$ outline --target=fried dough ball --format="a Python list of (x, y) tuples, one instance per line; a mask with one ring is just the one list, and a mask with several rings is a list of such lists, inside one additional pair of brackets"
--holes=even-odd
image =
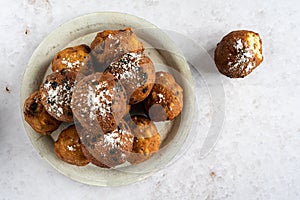
[(102, 71), (112, 62), (116, 59), (123, 55), (123, 54), (131, 52), (135, 53), (139, 52), (143, 52), (144, 48), (143, 44), (139, 40), (135, 33), (129, 28), (122, 30), (105, 30), (98, 33), (94, 39), (91, 44), (91, 50), (92, 54), (97, 62)]
[(243, 30), (233, 31), (228, 34), (219, 42), (215, 51), (214, 59), (217, 67), (220, 72), (225, 75), (232, 78), (242, 78), (246, 76), (251, 73), (254, 69), (260, 65), (263, 60), (262, 51), (262, 42), (260, 36), (256, 33), (251, 31)]
[(155, 78), (155, 71), (154, 66), (152, 62), (149, 57), (145, 56), (144, 54), (134, 53), (128, 53), (123, 55), (120, 59), (112, 63), (108, 67), (105, 72), (110, 72), (120, 81), (124, 87), (126, 91), (127, 97), (131, 99), (129, 99), (129, 104), (135, 104), (140, 102), (144, 100), (149, 94), (154, 84)]
[(78, 82), (75, 89), (73, 93), (71, 104), (74, 115), (78, 121), (84, 128), (88, 129), (92, 128), (98, 131), (103, 131), (104, 133), (116, 129), (118, 125), (118, 123), (127, 112), (126, 107), (126, 93), (121, 84), (112, 74), (108, 73), (104, 74), (98, 72), (84, 78)]
[(132, 119), (132, 123), (129, 123), (130, 125), (131, 130), (134, 136), (134, 139), (132, 153), (129, 155), (127, 160), (132, 164), (137, 164), (142, 162), (150, 158), (153, 154), (159, 150), (160, 142), (160, 136), (154, 123), (147, 118), (143, 116), (133, 116)]
[(33, 93), (25, 100), (24, 107), (24, 117), (26, 122), (37, 132), (43, 135), (46, 135), (51, 133), (55, 130), (60, 126), (61, 122), (55, 119), (55, 118), (48, 114), (41, 102), (41, 97), (39, 91), (37, 91)]
[(179, 84), (177, 84), (174, 78), (170, 73), (166, 72), (156, 72), (156, 80), (152, 90), (148, 97), (144, 102), (145, 108), (151, 120), (157, 122), (159, 121), (172, 120), (180, 114), (182, 110), (183, 106), (183, 90)]
[(52, 70), (53, 72), (57, 71), (61, 71), (63, 69), (71, 69), (72, 71), (79, 72), (82, 74), (86, 75), (90, 74), (94, 72), (94, 69), (92, 65), (92, 59), (90, 55), (90, 49), (87, 45), (83, 44), (82, 45), (71, 47), (69, 47), (58, 52), (54, 57), (52, 61)]
[(67, 128), (61, 132), (57, 140), (54, 145), (54, 150), (57, 156), (62, 160), (68, 163), (79, 166), (83, 166), (88, 165), (89, 161), (84, 155), (82, 151), (81, 144), (75, 125), (72, 125)]
[(68, 69), (64, 69), (58, 72), (54, 72), (46, 77), (46, 79), (40, 87), (41, 101), (48, 113), (55, 118), (60, 121), (67, 122), (73, 122), (73, 114), (70, 106), (71, 98), (73, 90), (76, 80), (77, 73)]
[(94, 129), (84, 129), (80, 123), (77, 123), (78, 120), (75, 119), (75, 125), (81, 142), (82, 140), (83, 142), (81, 148), (84, 155), (90, 162), (91, 163), (99, 167), (104, 168), (110, 168), (110, 167), (105, 165), (98, 160), (89, 152), (85, 146), (86, 145), (90, 145), (91, 143), (89, 142), (94, 141), (95, 141), (95, 138), (88, 138), (94, 135), (97, 137), (100, 137), (102, 134), (98, 132)]
[(133, 140), (134, 136), (133, 136), (129, 127), (125, 121), (121, 120), (118, 124), (116, 129), (105, 133), (104, 134), (94, 129), (84, 129), (79, 132), (82, 142), (86, 150), (90, 155), (89, 157), (92, 157), (91, 161), (98, 166), (103, 167), (114, 167), (123, 163), (127, 160), (127, 156), (132, 150), (133, 144)]

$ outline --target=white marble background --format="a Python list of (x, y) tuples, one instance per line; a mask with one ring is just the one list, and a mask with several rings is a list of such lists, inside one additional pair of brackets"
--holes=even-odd
[[(300, 199), (300, 77), (300, 49), (300, 23), (299, 0), (280, 1), (266, 1), (254, 0), (250, 1), (194, 0), (185, 1), (157, 0), (124, 0), (120, 1), (80, 0), (65, 1), (55, 0), (30, 0), (8, 1), (1, 0), (0, 25), (1, 62), (0, 86), (0, 199), (199, 199)], [(234, 80), (222, 77), (226, 95), (226, 118), (222, 134), (214, 150), (205, 159), (200, 159), (198, 146), (196, 141), (184, 156), (174, 164), (145, 180), (128, 186), (109, 188), (94, 187), (74, 182), (56, 171), (36, 153), (26, 134), (21, 121), (19, 94), (22, 77), (26, 64), (34, 50), (46, 35), (60, 24), (80, 15), (98, 11), (116, 11), (130, 13), (143, 18), (162, 28), (176, 31), (189, 36), (208, 50), (212, 49), (225, 33), (237, 29), (249, 29), (259, 32), (263, 39), (265, 61), (254, 73), (242, 80)]]

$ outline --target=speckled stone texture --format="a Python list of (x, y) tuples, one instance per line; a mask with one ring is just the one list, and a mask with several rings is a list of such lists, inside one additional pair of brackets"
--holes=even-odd
[[(276, 0), (271, 2), (254, 0), (249, 4), (236, 0), (229, 1), (205, 0), (176, 1), (168, 0), (145, 0), (99, 1), (93, 0), (89, 1), (77, 0), (70, 1), (48, 0), (34, 0), (6, 1), (2, 0), (0, 16), (1, 49), (0, 98), (0, 199), (131, 199), (202, 199), (206, 200), (249, 199), (300, 199), (300, 112), (299, 108), (300, 96), (300, 69), (299, 65), (300, 25), (300, 2), (296, 0), (284, 1)], [(142, 17), (163, 29), (173, 30), (188, 36), (211, 53), (222, 37), (234, 29), (246, 29), (258, 32), (262, 36), (264, 61), (252, 74), (243, 79), (236, 80), (222, 76), (225, 93), (225, 120), (222, 133), (217, 144), (208, 156), (202, 158), (198, 155), (201, 147), (196, 140), (181, 158), (168, 167), (145, 180), (132, 185), (112, 188), (100, 188), (77, 183), (60, 174), (38, 155), (30, 143), (21, 121), (19, 98), (19, 93), (23, 72), (32, 53), (45, 36), (62, 23), (77, 16), (95, 11), (114, 11), (130, 13)], [(204, 119), (202, 126), (206, 124)]]

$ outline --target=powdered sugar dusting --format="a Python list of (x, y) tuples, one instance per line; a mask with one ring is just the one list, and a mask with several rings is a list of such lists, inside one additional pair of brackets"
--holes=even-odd
[(79, 68), (80, 66), (84, 66), (84, 62), (79, 62), (81, 61), (77, 60), (73, 62), (70, 61), (70, 58), (63, 58), (61, 62), (63, 64), (68, 68), (72, 69), (73, 68)]
[[(133, 82), (138, 84), (131, 87), (140, 87), (142, 84), (142, 78), (143, 78), (140, 74), (141, 69), (140, 65), (140, 61), (141, 61), (143, 56), (141, 54), (135, 53), (127, 53), (122, 56), (118, 61), (111, 63), (109, 67), (109, 71), (118, 79), (124, 82), (124, 81), (129, 82)], [(134, 89), (136, 88), (131, 88)]]
[(249, 72), (253, 67), (252, 63), (250, 62), (249, 62), (245, 70), (247, 71), (245, 72)]
[[(82, 118), (86, 122), (90, 125), (93, 126), (98, 123), (97, 117), (100, 116), (105, 118), (107, 115), (112, 113), (112, 107), (114, 95), (114, 89), (110, 90), (108, 87), (109, 85), (107, 81), (98, 81), (96, 76), (94, 79), (90, 80), (81, 86), (77, 85), (75, 96), (72, 101), (73, 101), (74, 113), (79, 113)], [(80, 92), (80, 96), (77, 96), (76, 92)], [(77, 108), (79, 112), (76, 111)]]
[[(108, 114), (106, 113), (111, 113), (111, 108), (113, 95), (110, 90), (105, 89), (108, 85), (106, 81), (102, 82), (100, 82), (99, 85), (96, 85), (96, 90), (90, 86), (88, 88), (88, 97), (87, 104), (90, 109), (90, 119), (95, 120), (97, 115), (98, 114), (99, 114), (104, 117)], [(100, 90), (103, 89), (105, 90)]]
[[(111, 34), (110, 35), (109, 33), (108, 38), (114, 41), (114, 44), (112, 43), (108, 46), (111, 48), (114, 46), (114, 47), (120, 43), (120, 41), (118, 37)], [(121, 40), (121, 37), (120, 38)]]
[(126, 146), (134, 141), (133, 140), (132, 134), (125, 130), (119, 129), (117, 129), (113, 131), (108, 133), (104, 134), (103, 145), (105, 147), (107, 146), (114, 149), (120, 149), (124, 146)]
[(165, 100), (165, 98), (163, 94), (159, 93), (157, 95), (158, 99), (158, 103), (162, 103), (163, 100)]
[(114, 39), (112, 40), (116, 39), (112, 34), (108, 34), (108, 38), (110, 39)]
[(46, 98), (47, 102), (49, 106), (46, 107), (47, 111), (53, 113), (53, 112), (59, 117), (60, 117), (64, 114), (64, 110), (63, 108), (70, 105), (71, 98), (73, 90), (73, 84), (68, 80), (59, 85), (58, 83), (53, 81), (54, 82), (46, 81), (46, 82), (43, 87), (46, 91), (47, 89), (47, 95), (42, 98)]
[(74, 145), (68, 145), (67, 148), (69, 151), (76, 151), (76, 146)]
[(243, 46), (241, 39), (238, 39), (236, 43), (236, 47), (234, 47), (238, 50), (240, 50), (244, 47)]
[[(228, 65), (230, 65), (229, 71), (234, 71), (239, 69), (244, 70), (245, 67), (246, 67), (246, 72), (249, 72), (252, 68), (253, 66), (251, 62), (250, 61), (254, 56), (254, 55), (251, 49), (246, 46), (242, 41), (242, 39), (238, 39), (236, 42), (235, 46), (234, 46), (237, 51), (237, 54), (235, 60), (238, 62), (228, 62)], [(243, 68), (240, 67), (243, 66)], [(244, 66), (246, 65), (248, 66)]]

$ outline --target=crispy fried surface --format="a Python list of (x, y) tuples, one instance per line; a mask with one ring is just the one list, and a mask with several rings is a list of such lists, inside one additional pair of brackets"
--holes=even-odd
[(72, 71), (68, 69), (64, 69), (58, 72), (54, 72), (46, 77), (46, 80), (41, 84), (40, 89), (41, 97), (41, 101), (48, 113), (55, 118), (60, 121), (67, 122), (73, 122), (73, 114), (70, 106), (71, 98), (73, 90), (77, 76), (77, 73)]
[(170, 73), (164, 72), (156, 72), (156, 80), (151, 92), (148, 97), (144, 102), (145, 108), (151, 120), (155, 121), (159, 121), (172, 120), (180, 114), (182, 110), (183, 104), (183, 89), (176, 82), (174, 78)]
[(150, 158), (153, 154), (159, 150), (160, 142), (160, 136), (154, 123), (150, 121), (151, 120), (143, 116), (134, 116), (132, 117), (132, 121), (133, 122), (129, 123), (133, 134), (134, 134), (134, 139), (132, 153), (129, 155), (127, 160), (132, 164), (137, 164), (142, 162)]
[(216, 50), (215, 48), (214, 60), (217, 67), (220, 72), (225, 75), (232, 78), (242, 78), (246, 76), (252, 72), (263, 60), (262, 51), (262, 42), (260, 37), (257, 33), (250, 31), (244, 30), (235, 31), (231, 32), (224, 37), (222, 39), (218, 44)]
[(94, 71), (92, 60), (90, 53), (90, 49), (87, 45), (83, 44), (80, 45), (66, 48), (58, 52), (54, 57), (52, 61), (52, 70), (53, 72), (57, 71), (61, 71), (63, 69), (71, 69), (72, 71), (79, 72), (86, 75), (93, 73)]
[(120, 81), (124, 87), (130, 104), (135, 104), (140, 102), (144, 100), (149, 94), (154, 84), (155, 80), (155, 71), (154, 66), (152, 62), (149, 57), (148, 57), (143, 54), (132, 53), (128, 53), (123, 55), (120, 59), (112, 63), (108, 67), (105, 72), (110, 72)]
[(108, 73), (104, 74), (98, 72), (84, 78), (77, 84), (72, 96), (72, 100), (71, 104), (74, 115), (82, 126), (87, 129), (93, 128), (96, 129), (100, 129), (104, 132), (111, 131), (115, 129), (120, 121), (127, 111), (126, 108), (126, 93), (121, 84), (115, 77)]
[(114, 167), (121, 164), (125, 162), (128, 154), (132, 151), (133, 141), (134, 136), (133, 136), (129, 127), (125, 121), (121, 120), (118, 125), (118, 126), (115, 130), (104, 133), (104, 134), (94, 129), (90, 129), (88, 130), (83, 128), (80, 132), (81, 138), (82, 138), (82, 142), (85, 147), (86, 151), (91, 155), (89, 156), (95, 159), (93, 162), (95, 164), (102, 163), (99, 165), (104, 165), (107, 167)]
[(56, 142), (55, 141), (54, 149), (57, 156), (62, 160), (68, 163), (79, 166), (83, 166), (88, 165), (89, 161), (84, 155), (82, 151), (81, 144), (75, 125), (72, 125), (67, 128), (61, 132)]
[(104, 71), (108, 65), (121, 56), (126, 53), (132, 52), (135, 53), (139, 52), (143, 52), (144, 48), (143, 44), (139, 40), (135, 33), (132, 32), (131, 28), (127, 28), (123, 30), (105, 30), (98, 33), (94, 39), (91, 44), (91, 50), (92, 54), (97, 62), (102, 71)]
[(93, 157), (89, 151), (88, 151), (84, 145), (81, 145), (82, 151), (85, 157), (93, 164), (99, 167), (104, 168), (110, 168), (110, 167), (102, 163), (94, 157)]
[(47, 113), (47, 112), (41, 102), (41, 97), (39, 91), (37, 91), (33, 93), (25, 100), (24, 107), (24, 117), (26, 122), (37, 132), (43, 135), (45, 135), (49, 134), (55, 130), (60, 126), (61, 122), (57, 120)]

